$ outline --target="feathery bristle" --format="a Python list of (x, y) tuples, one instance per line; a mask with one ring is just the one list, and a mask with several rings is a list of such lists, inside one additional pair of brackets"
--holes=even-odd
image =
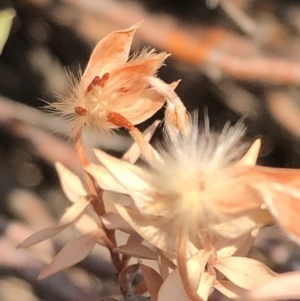
[(222, 218), (222, 213), (218, 212), (214, 205), (213, 199), (217, 191), (221, 196), (223, 192), (218, 190), (224, 189), (224, 183), (228, 183), (228, 189), (232, 189), (230, 180), (226, 173), (226, 169), (232, 166), (240, 160), (246, 149), (246, 145), (240, 142), (245, 133), (245, 128), (240, 122), (235, 126), (226, 125), (221, 133), (212, 132), (206, 127), (202, 130), (198, 128), (197, 117), (194, 117), (194, 121), (191, 124), (191, 132), (187, 135), (179, 135), (171, 140), (167, 134), (166, 137), (167, 150), (161, 148), (160, 153), (164, 163), (158, 163), (150, 172), (150, 182), (156, 191), (152, 201), (144, 207), (145, 213), (164, 216), (171, 222), (174, 222), (176, 226), (192, 229), (206, 229), (208, 224)]

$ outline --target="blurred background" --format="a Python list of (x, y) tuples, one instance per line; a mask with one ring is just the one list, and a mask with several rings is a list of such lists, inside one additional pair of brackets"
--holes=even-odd
[[(213, 129), (221, 129), (228, 120), (234, 123), (242, 119), (248, 128), (246, 140), (252, 142), (256, 138), (262, 138), (262, 148), (259, 160), (260, 165), (294, 168), (300, 168), (300, 2), (296, 0), (176, 0), (38, 0), (0, 0), (0, 10), (11, 7), (16, 13), (8, 40), (0, 57), (0, 292), (0, 301), (51, 301), (99, 301), (103, 297), (118, 293), (113, 271), (109, 263), (108, 256), (101, 247), (77, 266), (40, 281), (35, 280), (40, 270), (76, 231), (68, 230), (53, 241), (36, 248), (16, 251), (15, 246), (33, 232), (54, 223), (69, 203), (61, 191), (53, 163), (58, 160), (76, 173), (80, 173), (80, 167), (63, 122), (43, 112), (44, 101), (53, 102), (57, 94), (68, 95), (69, 87), (68, 72), (76, 74), (80, 65), (83, 70), (93, 48), (98, 41), (112, 31), (125, 28), (143, 20), (142, 26), (135, 35), (132, 51), (151, 45), (159, 51), (165, 51), (172, 54), (159, 72), (159, 76), (168, 83), (181, 79), (177, 92), (190, 112), (198, 109), (201, 120), (207, 112)], [(275, 225), (262, 230), (250, 255), (261, 260), (277, 272), (300, 269), (300, 250)], [(119, 156), (132, 142), (126, 132), (119, 130), (122, 139), (97, 136), (92, 143)], [(163, 108), (150, 120), (138, 126), (142, 131), (155, 119), (163, 119)], [(161, 126), (152, 140), (154, 144), (161, 136)], [(213, 295), (210, 300), (221, 300), (221, 296)]]

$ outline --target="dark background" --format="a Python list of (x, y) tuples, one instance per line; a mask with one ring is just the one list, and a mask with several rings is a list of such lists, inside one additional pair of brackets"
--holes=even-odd
[[(71, 145), (64, 133), (53, 134), (48, 141), (48, 134), (59, 129), (59, 125), (47, 117), (40, 108), (44, 105), (42, 99), (50, 102), (56, 99), (55, 92), (66, 95), (68, 90), (66, 69), (76, 74), (79, 65), (84, 68), (95, 43), (111, 31), (126, 27), (127, 16), (115, 16), (104, 8), (105, 2), (99, 0), (99, 10), (91, 10), (90, 3), (97, 4), (97, 0), (84, 1), (34, 0), (1, 0), (0, 8), (13, 7), (17, 14), (14, 20), (11, 33), (0, 59), (0, 227), (2, 235), (0, 241), (0, 301), (29, 300), (95, 300), (114, 291), (112, 269), (106, 261), (99, 264), (98, 254), (91, 256), (71, 272), (61, 273), (41, 282), (35, 280), (42, 264), (31, 257), (25, 263), (19, 263), (13, 246), (26, 237), (26, 229), (39, 229), (59, 216), (68, 202), (63, 197), (53, 165), (54, 160), (61, 160), (61, 152)], [(238, 20), (227, 10), (224, 2), (216, 3), (199, 0), (182, 1), (160, 0), (131, 1), (107, 1), (107, 3), (121, 3), (134, 12), (135, 4), (140, 4), (149, 20), (158, 16), (165, 18), (172, 17), (173, 22), (200, 45), (226, 53), (241, 60), (238, 72), (228, 62), (230, 71), (204, 59), (200, 62), (185, 59), (175, 54), (166, 60), (167, 65), (160, 70), (159, 76), (167, 82), (183, 79), (176, 90), (190, 112), (199, 109), (200, 124), (206, 109), (213, 129), (221, 129), (228, 120), (234, 123), (242, 118), (248, 129), (246, 140), (252, 142), (256, 138), (262, 138), (262, 149), (258, 164), (290, 168), (300, 168), (300, 96), (298, 86), (300, 82), (300, 24), (299, 19), (300, 1), (276, 0), (271, 1), (247, 0), (230, 0), (231, 6), (237, 10)], [(275, 227), (268, 227), (262, 232), (252, 253), (254, 257), (261, 259), (278, 272), (299, 269), (299, 248)], [(135, 38), (134, 48), (148, 46), (150, 41), (141, 34)], [(151, 38), (152, 47), (165, 51), (156, 36), (157, 32), (154, 26)], [(123, 151), (108, 143), (104, 147), (119, 155)], [(219, 30), (213, 43), (210, 39), (213, 28)], [(249, 69), (249, 59), (257, 64), (257, 68)], [(163, 118), (163, 110), (151, 119)], [(140, 129), (146, 128), (152, 121), (139, 125)], [(243, 28), (248, 21), (251, 23), (250, 30)], [(153, 142), (161, 137), (159, 129)], [(12, 227), (18, 225), (16, 232), (9, 232)], [(119, 134), (126, 136), (125, 131), (119, 130)], [(16, 201), (15, 192), (21, 192)], [(292, 75), (287, 81), (285, 74)], [(40, 114), (31, 109), (39, 109)], [(46, 152), (40, 146), (48, 148)], [(183, 50), (187, 45), (181, 44)], [(278, 74), (274, 81), (274, 74)]]

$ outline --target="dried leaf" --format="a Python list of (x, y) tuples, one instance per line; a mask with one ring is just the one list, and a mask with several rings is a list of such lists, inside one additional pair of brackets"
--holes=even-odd
[(118, 212), (126, 222), (130, 224), (133, 229), (146, 240), (155, 246), (169, 253), (175, 254), (176, 247), (175, 249), (176, 242), (176, 234), (164, 225), (161, 221), (161, 217), (153, 217), (149, 218), (127, 207), (122, 206), (118, 204), (115, 204), (116, 208)]
[(107, 169), (118, 182), (124, 187), (126, 191), (133, 199), (138, 207), (139, 209), (140, 204), (148, 201), (152, 198), (148, 195), (151, 191), (151, 188), (148, 183), (144, 180), (145, 176), (143, 170), (136, 166), (131, 164), (108, 155), (100, 150), (94, 150), (95, 154), (98, 159)]
[(120, 193), (127, 193), (127, 190), (112, 176), (110, 172), (106, 171), (108, 170), (102, 166), (94, 164), (89, 164), (85, 169), (97, 182), (98, 184), (103, 190), (112, 191)]
[(225, 257), (227, 258), (222, 258), (217, 261), (214, 266), (219, 271), (226, 277), (235, 284), (242, 288), (249, 289), (254, 285), (264, 280), (274, 277), (277, 274), (274, 272), (261, 262), (254, 259), (242, 257)]
[(163, 280), (159, 274), (153, 269), (145, 265), (142, 264), (140, 265), (143, 276), (149, 292), (150, 293), (151, 301), (157, 301), (158, 299), (158, 292), (163, 282)]
[(22, 242), (16, 247), (18, 248), (24, 248), (29, 247), (45, 240), (53, 237), (64, 230), (77, 220), (84, 211), (90, 203), (90, 201), (86, 198), (81, 198), (78, 202), (74, 203), (71, 207), (69, 207), (59, 222), (56, 226), (52, 226), (41, 230), (35, 233)]
[(103, 222), (103, 223), (107, 229), (111, 230), (115, 230), (117, 229), (127, 233), (131, 233), (133, 232), (132, 229), (128, 223), (118, 214), (112, 212), (108, 212), (101, 217)]
[(53, 274), (66, 268), (74, 265), (84, 259), (92, 250), (96, 244), (105, 234), (102, 229), (97, 229), (78, 238), (68, 243), (55, 257), (52, 262), (43, 269), (37, 279), (42, 279), (47, 277)]
[(77, 176), (60, 163), (56, 161), (55, 165), (60, 181), (61, 186), (63, 191), (69, 200), (74, 203), (78, 201), (78, 199), (87, 195), (87, 193), (83, 183), (78, 176)]
[(144, 245), (139, 243), (128, 243), (128, 244), (114, 248), (114, 251), (126, 255), (132, 256), (137, 258), (153, 260), (157, 260), (157, 254), (153, 251)]

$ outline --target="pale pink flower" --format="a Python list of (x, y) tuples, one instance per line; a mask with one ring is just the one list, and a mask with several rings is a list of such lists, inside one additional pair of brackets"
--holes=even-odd
[(133, 124), (137, 124), (142, 122), (150, 117), (163, 106), (165, 100), (154, 89), (150, 89), (145, 77), (155, 77), (158, 70), (168, 56), (165, 52), (157, 53), (152, 49), (145, 49), (138, 54), (134, 54), (131, 59), (128, 59), (133, 36), (141, 23), (139, 23), (124, 30), (116, 31), (103, 38), (96, 46), (92, 53), (86, 68), (83, 74), (79, 79), (74, 81), (71, 95), (49, 105), (49, 111), (57, 111), (59, 115), (70, 121), (72, 125), (73, 135), (75, 135), (83, 128), (89, 126), (94, 126), (101, 130), (107, 130), (122, 126), (127, 127)]

